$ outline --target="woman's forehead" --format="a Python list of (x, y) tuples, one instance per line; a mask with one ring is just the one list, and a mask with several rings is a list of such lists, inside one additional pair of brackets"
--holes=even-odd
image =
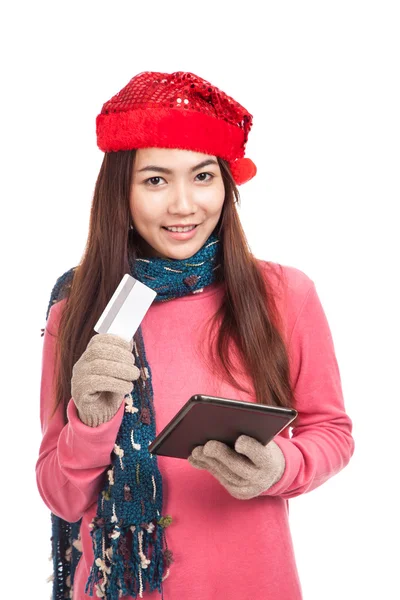
[(142, 169), (143, 167), (148, 165), (164, 167), (169, 169), (176, 168), (193, 168), (195, 165), (207, 160), (214, 159), (216, 162), (216, 157), (205, 153), (182, 149), (160, 148), (153, 147), (155, 148), (144, 148), (136, 150), (135, 165), (136, 169)]

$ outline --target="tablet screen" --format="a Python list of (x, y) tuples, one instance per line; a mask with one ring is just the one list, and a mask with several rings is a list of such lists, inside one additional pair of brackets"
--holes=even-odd
[(265, 445), (293, 421), (297, 415), (297, 411), (292, 409), (270, 406), (201, 394), (196, 394), (190, 398), (182, 408), (161, 432), (149, 447), (150, 453), (179, 458), (188, 458), (195, 447), (204, 444), (210, 440), (218, 440), (234, 448), (234, 443), (239, 436), (244, 434), (254, 438), (261, 443)]

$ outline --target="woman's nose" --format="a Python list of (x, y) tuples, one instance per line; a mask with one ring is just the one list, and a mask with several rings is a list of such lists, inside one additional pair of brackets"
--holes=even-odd
[(183, 185), (177, 185), (174, 191), (170, 204), (170, 211), (181, 214), (188, 214), (192, 213), (195, 209), (195, 204), (193, 196), (187, 185), (181, 184)]

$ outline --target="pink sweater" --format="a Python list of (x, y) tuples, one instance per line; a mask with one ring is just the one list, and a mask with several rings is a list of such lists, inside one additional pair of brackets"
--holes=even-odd
[[(210, 473), (193, 468), (186, 460), (158, 457), (158, 464), (163, 477), (164, 505), (163, 514), (170, 514), (174, 521), (166, 531), (168, 545), (175, 554), (169, 577), (164, 581), (164, 600), (215, 600), (221, 598), (233, 600), (300, 600), (302, 595), (288, 520), (288, 499), (313, 490), (346, 466), (354, 451), (351, 420), (345, 411), (339, 371), (330, 330), (313, 281), (299, 269), (283, 266), (287, 285), (279, 288), (272, 278), (279, 309), (283, 315), (298, 416), (291, 432), (287, 429), (274, 438), (285, 455), (286, 467), (281, 480), (261, 496), (248, 500), (234, 499)], [(84, 591), (93, 557), (89, 525), (96, 513), (96, 505), (123, 415), (124, 403), (112, 420), (92, 429), (79, 420), (73, 398), (68, 403), (68, 423), (64, 426), (61, 409), (49, 423), (48, 416), (54, 403), (51, 391), (54, 361), (54, 338), (45, 331), (43, 348), (40, 414), (43, 436), (36, 468), (38, 489), (44, 502), (53, 513), (70, 522), (78, 521), (82, 516), (81, 537), (83, 553), (75, 575), (74, 600), (89, 598)], [(201, 393), (255, 402), (254, 394), (241, 393), (224, 381), (212, 377), (196, 350), (204, 321), (216, 311), (223, 294), (222, 284), (212, 284), (202, 292), (165, 303), (153, 303), (142, 323), (146, 354), (151, 368), (158, 434), (192, 394)], [(46, 325), (55, 334), (65, 299), (52, 306)], [(144, 594), (144, 598), (160, 598), (158, 591)], [(253, 390), (249, 377), (244, 372), (242, 380)], [(265, 274), (268, 263), (259, 259)], [(238, 359), (235, 375), (241, 370)], [(274, 270), (276, 263), (269, 263)]]

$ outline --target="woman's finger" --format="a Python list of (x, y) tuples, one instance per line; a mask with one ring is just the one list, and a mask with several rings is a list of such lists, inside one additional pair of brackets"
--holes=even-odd
[(211, 440), (204, 445), (203, 453), (205, 457), (215, 459), (217, 460), (225, 466), (233, 473), (245, 480), (251, 480), (257, 472), (258, 470), (250, 460), (229, 447), (225, 444), (215, 440)]

